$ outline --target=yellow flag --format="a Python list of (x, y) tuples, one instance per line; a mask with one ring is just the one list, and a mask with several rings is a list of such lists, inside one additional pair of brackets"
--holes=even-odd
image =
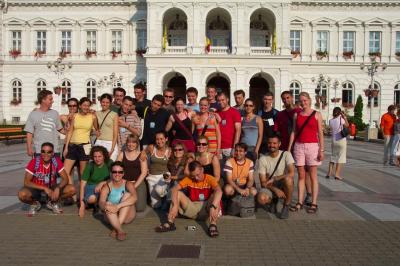
[(275, 29), (273, 36), (272, 49), (272, 53), (276, 54), (277, 44), (276, 35), (276, 31)]
[(165, 23), (164, 25), (163, 39), (162, 48), (165, 50), (167, 46), (167, 27)]

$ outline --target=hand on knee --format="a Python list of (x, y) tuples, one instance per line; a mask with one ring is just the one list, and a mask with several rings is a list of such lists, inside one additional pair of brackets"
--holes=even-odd
[(235, 191), (234, 190), (232, 186), (230, 185), (226, 185), (224, 188), (224, 192), (226, 196), (233, 196)]
[(264, 205), (269, 204), (271, 202), (271, 198), (267, 195), (264, 193), (259, 193), (257, 197), (257, 200), (259, 204)]

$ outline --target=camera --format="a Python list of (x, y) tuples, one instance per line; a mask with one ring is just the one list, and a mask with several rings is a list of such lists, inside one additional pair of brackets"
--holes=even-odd
[(164, 180), (165, 179), (169, 179), (171, 177), (171, 173), (169, 172), (164, 172), (163, 175)]

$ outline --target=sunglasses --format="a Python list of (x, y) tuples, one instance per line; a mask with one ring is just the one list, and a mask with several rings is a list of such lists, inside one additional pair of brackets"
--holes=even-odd
[(52, 154), (53, 153), (52, 149), (51, 151), (41, 150), (41, 153), (44, 154)]
[(165, 98), (174, 98), (174, 96), (170, 96), (164, 95)]
[(197, 146), (207, 146), (209, 144), (205, 143), (197, 143)]
[(69, 108), (73, 107), (77, 107), (77, 105), (68, 105)]
[(177, 151), (183, 151), (183, 148), (178, 148), (173, 150), (176, 152)]
[(123, 171), (112, 171), (112, 174), (122, 174), (125, 172)]

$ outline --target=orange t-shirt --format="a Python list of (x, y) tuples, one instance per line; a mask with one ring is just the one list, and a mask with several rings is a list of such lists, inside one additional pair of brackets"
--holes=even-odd
[(179, 182), (180, 187), (183, 188), (187, 188), (190, 200), (193, 201), (207, 201), (210, 196), (215, 188), (219, 186), (218, 183), (215, 178), (210, 175), (204, 174), (204, 179), (201, 181), (197, 181), (192, 179), (188, 177), (186, 177)]
[(380, 126), (383, 130), (383, 134), (386, 135), (394, 135), (394, 124), (396, 120), (396, 116), (394, 114), (386, 113), (382, 116)]

